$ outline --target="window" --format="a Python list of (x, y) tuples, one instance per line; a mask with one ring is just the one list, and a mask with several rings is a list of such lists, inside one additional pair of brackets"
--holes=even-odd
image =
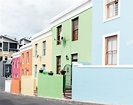
[(116, 65), (117, 63), (117, 35), (113, 35), (115, 36), (106, 37), (105, 42), (105, 64), (108, 65)]
[(24, 70), (22, 68), (22, 75), (24, 75)]
[(29, 52), (27, 52), (27, 64), (29, 64)]
[(22, 53), (22, 62), (24, 65), (24, 53)]
[(15, 64), (16, 60), (14, 58), (13, 65), (14, 69), (15, 68)]
[(58, 56), (56, 57), (57, 61), (57, 74), (60, 74), (61, 66), (61, 56)]
[(119, 7), (119, 0), (105, 0), (105, 18), (107, 19), (112, 18), (118, 15), (119, 13), (119, 9), (118, 11)]
[(46, 67), (44, 63), (42, 66), (43, 73), (46, 69)]
[(39, 56), (38, 55), (38, 44), (35, 44), (35, 57)]
[(17, 68), (19, 68), (19, 59), (17, 59)]
[(78, 18), (76, 18), (72, 20), (72, 41), (78, 40)]
[(3, 42), (3, 51), (8, 51), (8, 42)]
[(61, 44), (61, 40), (59, 39), (61, 39), (62, 31), (62, 26), (61, 25), (57, 27), (57, 45), (60, 45)]
[(10, 48), (13, 49), (17, 49), (17, 43), (10, 43)]
[(77, 54), (72, 54), (72, 62), (78, 62), (78, 54), (76, 53)]
[(15, 68), (17, 68), (17, 59), (15, 59)]
[(47, 55), (46, 54), (46, 41), (43, 41), (43, 56)]
[(2, 43), (0, 43), (0, 47), (2, 47)]
[(34, 78), (37, 78), (37, 65), (35, 65), (34, 68)]

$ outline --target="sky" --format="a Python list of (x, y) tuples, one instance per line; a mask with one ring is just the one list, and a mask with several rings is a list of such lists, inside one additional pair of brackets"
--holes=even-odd
[[(25, 37), (30, 37), (39, 32), (43, 30), (48, 27), (51, 19), (52, 18), (62, 12), (76, 3), (79, 2), (84, 1), (82, 0), (0, 0), (0, 35), (6, 35), (18, 38)], [(78, 2), (75, 2), (76, 1)]]

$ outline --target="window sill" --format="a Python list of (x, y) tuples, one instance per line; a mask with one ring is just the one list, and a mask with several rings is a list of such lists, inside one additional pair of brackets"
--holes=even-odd
[(110, 21), (114, 20), (115, 19), (120, 18), (120, 15), (118, 15), (111, 18), (107, 19), (105, 19), (103, 21), (104, 23)]
[(76, 40), (72, 40), (72, 42), (78, 41), (78, 39)]

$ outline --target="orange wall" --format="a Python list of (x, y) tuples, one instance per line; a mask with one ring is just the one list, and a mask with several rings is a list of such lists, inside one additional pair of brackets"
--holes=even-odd
[(12, 85), (11, 92), (16, 94), (20, 94), (21, 88), (21, 86), (20, 79), (16, 79), (12, 78)]
[[(21, 64), (20, 69), (21, 75), (26, 76), (31, 76), (32, 74), (32, 49), (31, 49), (21, 52), (21, 55), (20, 60)], [(27, 65), (27, 52), (29, 52), (29, 62)], [(22, 54), (24, 54), (24, 64), (22, 61)], [(28, 74), (27, 72), (28, 69)], [(23, 71), (22, 72), (22, 70), (23, 70)]]

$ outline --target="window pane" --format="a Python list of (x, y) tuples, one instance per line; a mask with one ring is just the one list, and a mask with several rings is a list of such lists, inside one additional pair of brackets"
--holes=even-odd
[(111, 64), (111, 52), (108, 52), (108, 64)]
[(78, 54), (72, 54), (72, 62), (77, 62), (78, 60)]
[(42, 65), (42, 67), (43, 73), (46, 69), (45, 65)]
[(45, 55), (46, 51), (45, 53), (46, 47), (46, 41), (44, 41), (43, 44), (43, 55)]
[(36, 79), (37, 75), (37, 65), (35, 65), (34, 72), (34, 76)]
[(112, 38), (112, 50), (117, 50), (117, 42), (116, 38)]
[(117, 64), (117, 52), (115, 52), (117, 51), (113, 52), (113, 59), (112, 63), (115, 64)]
[(8, 51), (8, 42), (3, 42), (3, 51)]
[(61, 44), (60, 39), (60, 38), (62, 34), (62, 26), (58, 26), (57, 29), (57, 45)]
[(72, 25), (73, 23), (72, 30), (72, 39), (73, 41), (78, 40), (78, 18), (76, 18), (72, 20)]
[(38, 51), (37, 53), (38, 48), (38, 44), (35, 44), (35, 55), (37, 58), (37, 55)]
[(114, 5), (109, 5), (109, 17), (113, 17), (114, 15)]
[(111, 39), (108, 39), (108, 51), (111, 51)]

